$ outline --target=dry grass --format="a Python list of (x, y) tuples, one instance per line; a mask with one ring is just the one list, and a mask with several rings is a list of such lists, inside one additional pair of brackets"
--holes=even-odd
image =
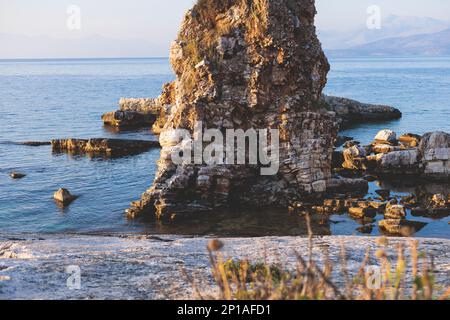
[[(216, 239), (208, 245), (209, 258), (213, 277), (219, 292), (212, 296), (205, 295), (198, 288), (195, 281), (191, 281), (199, 299), (213, 300), (217, 299), (224, 300), (437, 300), (448, 300), (450, 296), (450, 288), (439, 293), (433, 274), (433, 258), (418, 251), (418, 241), (412, 241), (408, 249), (401, 245), (397, 247), (396, 261), (392, 264), (388, 256), (387, 251), (389, 244), (387, 238), (379, 238), (378, 243), (380, 247), (373, 258), (368, 250), (362, 263), (356, 275), (351, 276), (347, 266), (345, 247), (341, 247), (340, 277), (344, 284), (338, 285), (333, 276), (334, 266), (326, 256), (322, 268), (313, 260), (313, 236), (309, 227), (309, 251), (306, 258), (295, 251), (296, 263), (295, 270), (289, 270), (278, 264), (261, 263), (253, 264), (247, 260), (226, 260), (220, 252), (224, 244)], [(371, 258), (377, 259), (380, 270), (379, 285), (374, 286), (374, 277), (367, 268)], [(412, 272), (406, 272), (406, 267), (409, 262)], [(405, 253), (406, 249), (410, 252), (408, 262)]]

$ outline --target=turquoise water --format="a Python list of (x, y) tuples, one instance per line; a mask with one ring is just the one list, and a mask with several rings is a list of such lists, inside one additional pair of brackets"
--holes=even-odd
[[(34, 148), (16, 145), (12, 142), (72, 137), (77, 138), (106, 137), (132, 139), (155, 139), (148, 129), (120, 133), (103, 127), (100, 117), (103, 113), (117, 108), (119, 97), (149, 97), (158, 95), (163, 83), (174, 79), (167, 59), (96, 59), (92, 60), (50, 60), (0, 61), (0, 232), (130, 232), (234, 235), (296, 235), (305, 233), (304, 221), (281, 212), (256, 213), (243, 216), (239, 213), (225, 216), (219, 215), (210, 221), (193, 221), (189, 224), (169, 227), (156, 224), (153, 219), (132, 221), (126, 219), (124, 211), (152, 182), (160, 152), (155, 150), (136, 156), (109, 160), (53, 154), (48, 146)], [(450, 57), (418, 59), (345, 59), (331, 60), (332, 69), (325, 92), (367, 102), (387, 104), (400, 108), (404, 114), (403, 119), (388, 123), (357, 126), (342, 133), (354, 137), (363, 142), (370, 142), (379, 129), (390, 128), (400, 132), (422, 133), (435, 130), (450, 131)], [(330, 223), (320, 230), (324, 234), (356, 234), (357, 223), (340, 216), (335, 223)], [(57, 207), (52, 198), (53, 191), (64, 186), (81, 197), (64, 210)], [(449, 237), (447, 219), (431, 222), (418, 236)], [(12, 171), (19, 171), (28, 175), (22, 180), (11, 180), (7, 174)]]

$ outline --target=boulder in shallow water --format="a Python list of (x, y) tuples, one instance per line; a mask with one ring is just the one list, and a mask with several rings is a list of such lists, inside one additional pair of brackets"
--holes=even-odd
[(60, 189), (54, 193), (54, 199), (61, 204), (65, 205), (69, 205), (72, 202), (78, 197), (71, 194), (67, 189), (62, 188)]
[(386, 206), (385, 215), (384, 215), (386, 219), (402, 219), (406, 218), (406, 211), (404, 206), (403, 205), (393, 204), (388, 203)]

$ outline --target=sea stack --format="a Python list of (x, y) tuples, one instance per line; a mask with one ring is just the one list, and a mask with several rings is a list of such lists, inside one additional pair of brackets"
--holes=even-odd
[[(142, 213), (153, 213), (162, 220), (189, 216), (196, 213), (230, 207), (254, 208), (272, 206), (288, 206), (291, 202), (323, 194), (332, 183), (331, 166), (334, 139), (337, 135), (338, 126), (335, 115), (321, 99), (329, 66), (316, 34), (314, 23), (316, 9), (314, 0), (224, 0), (201, 0), (186, 14), (177, 39), (171, 47), (170, 60), (176, 75), (174, 86), (175, 104), (161, 133), (160, 141), (162, 148), (157, 175), (152, 187), (128, 211), (130, 218)], [(261, 165), (218, 164), (214, 165), (185, 163), (176, 165), (171, 158), (174, 149), (180, 148), (181, 142), (173, 140), (170, 133), (175, 129), (183, 129), (192, 134), (200, 121), (205, 129), (217, 129), (221, 132), (231, 129), (275, 129), (279, 130), (279, 169), (276, 175), (261, 176)]]

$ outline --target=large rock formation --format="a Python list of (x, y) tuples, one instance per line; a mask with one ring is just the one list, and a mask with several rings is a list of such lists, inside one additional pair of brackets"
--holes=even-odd
[[(316, 36), (314, 21), (316, 10), (313, 0), (250, 0), (201, 0), (186, 15), (177, 39), (173, 44), (170, 55), (171, 63), (176, 74), (175, 89), (175, 104), (162, 132), (160, 140), (162, 148), (158, 171), (153, 186), (127, 211), (131, 217), (143, 211), (156, 213), (159, 218), (166, 219), (231, 206), (254, 206), (287, 205), (290, 201), (325, 192), (331, 181), (331, 162), (334, 140), (337, 134), (337, 126), (335, 114), (326, 108), (321, 100), (329, 65)], [(171, 156), (174, 150), (181, 149), (180, 142), (171, 135), (174, 129), (185, 129), (192, 134), (199, 122), (203, 122), (203, 129), (217, 129), (223, 132), (227, 129), (279, 129), (279, 172), (272, 176), (261, 176), (261, 165), (236, 165), (174, 164)]]

